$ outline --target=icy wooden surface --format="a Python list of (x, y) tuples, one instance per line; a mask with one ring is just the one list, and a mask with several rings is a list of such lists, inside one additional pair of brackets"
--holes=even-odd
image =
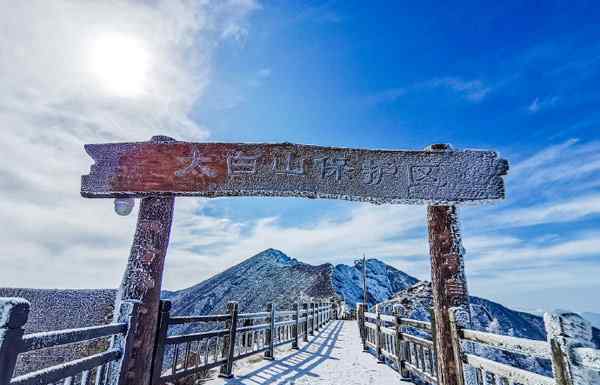
[(262, 384), (277, 385), (289, 384), (302, 385), (372, 385), (413, 384), (400, 380), (399, 374), (387, 365), (377, 364), (377, 359), (369, 353), (363, 353), (358, 328), (355, 321), (332, 321), (315, 335), (309, 343), (300, 343), (300, 350), (276, 353), (276, 361), (243, 362), (238, 366), (234, 368), (235, 378), (231, 379), (219, 378), (206, 383), (213, 385), (258, 385)]
[(328, 198), (363, 201), (374, 203), (445, 204), (500, 199), (504, 197), (504, 186), (502, 175), (506, 174), (508, 163), (492, 151), (467, 150), (463, 151), (400, 151), (352, 149), (289, 144), (238, 144), (232, 143), (141, 142), (135, 143), (91, 144), (85, 146), (86, 151), (95, 161), (89, 174), (82, 177), (81, 195), (92, 198), (123, 197), (139, 197), (156, 194), (211, 197), (228, 196), (290, 196), (312, 198)]
[[(544, 319), (549, 342), (551, 346), (553, 370), (557, 385), (587, 385), (600, 383), (600, 372), (594, 369), (594, 361), (598, 359), (598, 352), (592, 342), (592, 328), (590, 323), (577, 314), (566, 311), (556, 311), (551, 313), (544, 313)], [(582, 352), (582, 348), (587, 349)]]

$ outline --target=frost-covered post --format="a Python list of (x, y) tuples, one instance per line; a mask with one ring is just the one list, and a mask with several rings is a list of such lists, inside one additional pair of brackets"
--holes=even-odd
[[(469, 300), (463, 258), (464, 251), (462, 247), (456, 207), (447, 205), (429, 205), (427, 215), (431, 263), (433, 307), (435, 319), (436, 338), (434, 342), (436, 347), (438, 380), (440, 385), (461, 385), (463, 376), (460, 363), (456, 361), (458, 353), (454, 351), (452, 336), (450, 313), (452, 307), (461, 308), (460, 314), (467, 315), (467, 319), (460, 320), (462, 327), (466, 327), (470, 323), (469, 316)], [(451, 151), (450, 146), (445, 144), (435, 144), (428, 149), (433, 152)]]
[(264, 358), (268, 360), (274, 360), (274, 349), (275, 327), (275, 320), (276, 316), (275, 305), (274, 303), (269, 303), (267, 309), (269, 313), (269, 323), (270, 325), (268, 329), (266, 329), (266, 342), (269, 348), (265, 351)]
[(441, 385), (461, 385), (463, 374), (460, 369), (461, 365), (456, 360), (458, 356), (454, 350), (450, 317), (451, 307), (459, 308), (464, 317), (460, 321), (459, 327), (468, 327), (470, 322), (469, 311), (469, 301), (464, 266), (463, 255), (464, 251), (461, 244), (456, 208), (455, 206), (428, 206), (428, 215), (429, 239), (431, 261), (433, 306), (436, 333), (437, 373)]
[(376, 353), (378, 361), (378, 363), (385, 363), (382, 351), (382, 347), (381, 344), (382, 340), (381, 323), (382, 325), (381, 317), (381, 313), (380, 304), (376, 304), (375, 307), (375, 311), (377, 316), (376, 321)]
[(365, 316), (364, 314), (365, 312), (365, 304), (363, 303), (357, 303), (357, 318), (359, 330), (362, 342), (363, 350), (363, 352), (367, 352), (368, 348), (366, 342)]
[(165, 346), (164, 341), (167, 337), (168, 333), (168, 327), (169, 323), (171, 306), (172, 306), (171, 301), (165, 300), (161, 300), (159, 306), (159, 324), (157, 330), (153, 356), (153, 365), (151, 379), (151, 384), (157, 384), (162, 373)]
[[(170, 233), (174, 203), (174, 197), (149, 197), (141, 199), (137, 226), (127, 267), (117, 295), (115, 310), (117, 318), (124, 313), (120, 308), (131, 302), (138, 302), (136, 309), (137, 314), (133, 315), (137, 322), (132, 326), (135, 330), (132, 349), (128, 351), (129, 356), (123, 359), (127, 362), (125, 384), (132, 385), (149, 385), (152, 366), (152, 356), (158, 322), (160, 294), (164, 264)], [(116, 322), (125, 322), (120, 319)]]
[[(315, 318), (314, 320), (315, 314), (315, 305), (314, 303), (310, 303), (310, 314), (311, 318), (310, 323), (310, 335), (313, 336), (314, 334), (314, 328)], [(308, 318), (308, 315), (307, 316)]]
[(321, 304), (322, 303), (318, 302), (316, 303), (315, 304), (314, 311), (313, 315), (314, 313), (313, 323), (315, 327), (315, 331), (319, 331), (319, 326), (321, 315)]
[(24, 331), (23, 327), (27, 321), (30, 307), (29, 302), (22, 298), (14, 298), (0, 298), (0, 385), (8, 385), (11, 381), (19, 352), (21, 348)]
[(577, 314), (565, 311), (558, 311), (551, 313), (544, 313), (544, 320), (548, 341), (551, 347), (553, 372), (557, 385), (588, 385), (600, 383), (600, 351), (596, 350), (592, 338), (592, 328), (590, 323)]
[(405, 364), (406, 358), (404, 352), (405, 352), (402, 331), (401, 326), (402, 324), (400, 315), (396, 315), (394, 324), (395, 330), (395, 347), (397, 362), (398, 371), (400, 372), (402, 379), (410, 379), (410, 374)]
[(303, 340), (304, 342), (308, 342), (309, 324), (309, 312), (308, 303), (304, 303), (302, 304), (303, 308), (303, 313), (305, 314), (304, 319), (304, 326), (305, 324), (304, 331)]
[(233, 378), (233, 372), (232, 374), (236, 342), (236, 335), (238, 319), (238, 302), (232, 301), (233, 302), (228, 302), (227, 307), (230, 319), (226, 321), (226, 327), (229, 331), (228, 335), (225, 337), (223, 347), (223, 355), (227, 357), (227, 361), (225, 365), (221, 366), (219, 377), (228, 378)]
[(299, 349), (299, 343), (300, 321), (300, 307), (298, 303), (294, 303), (293, 305), (293, 309), (295, 313), (295, 317), (294, 336), (293, 334), (294, 339), (292, 343), (292, 349)]
[(138, 313), (136, 308), (139, 304), (136, 302), (123, 302), (119, 308), (120, 312), (115, 318), (122, 322), (127, 324), (127, 332), (123, 335), (119, 334), (112, 337), (111, 342), (111, 349), (115, 349), (121, 351), (121, 355), (119, 360), (110, 363), (108, 367), (107, 378), (107, 384), (112, 385), (120, 385), (127, 382), (127, 372), (126, 368), (130, 366), (128, 360), (131, 356), (130, 352), (133, 347), (135, 336), (135, 325), (136, 321), (135, 317)]

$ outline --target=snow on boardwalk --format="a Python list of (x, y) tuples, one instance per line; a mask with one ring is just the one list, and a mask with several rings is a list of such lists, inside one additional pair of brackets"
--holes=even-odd
[(207, 385), (313, 385), (362, 385), (375, 384), (379, 385), (396, 384), (412, 384), (400, 380), (399, 374), (387, 365), (377, 364), (375, 357), (368, 353), (363, 354), (356, 322), (348, 321), (333, 321), (313, 337), (309, 337), (310, 342), (301, 345), (301, 349), (277, 353), (275, 362), (263, 360), (256, 363), (234, 369), (235, 378), (229, 379), (218, 378), (207, 382)]

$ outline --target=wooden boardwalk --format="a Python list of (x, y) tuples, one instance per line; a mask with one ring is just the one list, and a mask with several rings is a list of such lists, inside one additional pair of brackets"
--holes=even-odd
[(236, 363), (235, 378), (229, 379), (218, 378), (207, 382), (207, 385), (306, 385), (311, 384), (327, 385), (408, 384), (413, 383), (401, 381), (399, 374), (387, 365), (377, 364), (376, 358), (368, 353), (363, 353), (356, 321), (341, 321), (337, 320), (331, 322), (316, 334), (311, 341), (300, 346), (300, 350), (289, 350), (277, 353), (275, 361), (262, 360), (254, 363), (244, 362)]

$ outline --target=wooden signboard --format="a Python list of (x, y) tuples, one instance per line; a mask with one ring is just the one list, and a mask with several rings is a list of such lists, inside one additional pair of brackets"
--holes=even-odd
[(433, 304), (436, 321), (437, 371), (440, 385), (462, 385), (462, 374), (451, 339), (450, 309), (457, 306), (468, 313), (468, 295), (455, 204), (504, 199), (504, 182), (502, 177), (508, 171), (508, 163), (492, 151), (455, 151), (446, 145), (434, 145), (423, 151), (370, 150), (299, 145), (287, 143), (272, 144), (198, 143), (179, 142), (165, 136), (155, 136), (150, 142), (99, 144), (85, 145), (86, 151), (95, 161), (89, 174), (82, 176), (81, 195), (90, 198), (142, 198), (137, 227), (128, 264), (118, 295), (118, 302), (138, 302), (133, 346), (123, 359), (127, 371), (123, 381), (113, 385), (150, 385), (152, 358), (163, 270), (172, 221), (174, 196), (222, 197), (227, 196), (281, 196), (354, 200), (380, 204), (429, 204), (428, 220), (432, 275)]
[(455, 204), (464, 202), (500, 199), (504, 197), (504, 186), (502, 175), (506, 174), (508, 163), (491, 151), (466, 150), (462, 151), (434, 150), (412, 151), (370, 150), (299, 145), (287, 143), (272, 144), (194, 143), (171, 141), (85, 145), (86, 152), (95, 160), (90, 173), (82, 177), (81, 195), (90, 198), (143, 197), (148, 196), (196, 196), (211, 197), (234, 196), (283, 196), (343, 199), (375, 203), (430, 204)]

